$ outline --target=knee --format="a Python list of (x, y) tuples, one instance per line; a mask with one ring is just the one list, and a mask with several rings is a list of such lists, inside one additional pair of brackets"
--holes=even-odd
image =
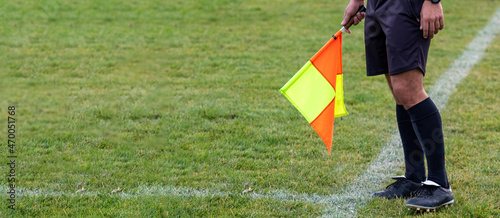
[(427, 94), (423, 88), (413, 87), (407, 84), (393, 84), (393, 93), (397, 101), (397, 103), (402, 105), (406, 108), (409, 108), (413, 106), (419, 102), (427, 98)]
[(394, 83), (396, 84), (392, 84), (392, 90), (395, 96), (396, 95), (397, 97), (401, 97), (411, 92), (413, 92), (412, 91), (408, 85), (400, 83)]

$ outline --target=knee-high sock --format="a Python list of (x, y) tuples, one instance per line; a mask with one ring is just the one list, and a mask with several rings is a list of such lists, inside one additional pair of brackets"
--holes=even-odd
[(402, 142), (404, 154), (405, 166), (405, 174), (406, 178), (410, 180), (418, 183), (424, 181), (426, 177), (425, 165), (424, 160), (424, 153), (421, 146), (413, 127), (410, 116), (406, 110), (402, 105), (396, 105), (396, 114), (398, 126)]
[(431, 99), (428, 98), (407, 110), (407, 111), (410, 116), (413, 127), (423, 149), (427, 160), (428, 175), (428, 179), (433, 181), (445, 188), (449, 188), (449, 186), (445, 166), (445, 154), (441, 119), (439, 111)]

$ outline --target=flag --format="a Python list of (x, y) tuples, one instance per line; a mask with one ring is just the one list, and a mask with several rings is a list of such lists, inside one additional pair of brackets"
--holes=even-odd
[(279, 90), (295, 106), (315, 130), (324, 142), (328, 150), (330, 156), (333, 133), (334, 117), (340, 117), (348, 114), (345, 108), (343, 93), (342, 59), (341, 55), (342, 35), (342, 31), (338, 31), (295, 75)]

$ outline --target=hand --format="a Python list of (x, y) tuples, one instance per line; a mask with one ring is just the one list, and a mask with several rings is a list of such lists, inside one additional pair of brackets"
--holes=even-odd
[(422, 6), (420, 17), (421, 17), (420, 24), (420, 30), (423, 30), (423, 37), (426, 38), (430, 37), (431, 38), (441, 30), (443, 29), (444, 25), (444, 21), (443, 10), (441, 4), (442, 3), (434, 4), (427, 0), (425, 0)]
[[(354, 16), (354, 21), (353, 25), (357, 25), (358, 24), (364, 19), (365, 15), (365, 13), (363, 12), (357, 12), (360, 6), (364, 5), (364, 0), (351, 0), (345, 10), (344, 17), (344, 18), (341, 24), (342, 26), (346, 26), (349, 22), (350, 18)], [(346, 33), (351, 33), (349, 29), (347, 29), (351, 26), (346, 27)]]

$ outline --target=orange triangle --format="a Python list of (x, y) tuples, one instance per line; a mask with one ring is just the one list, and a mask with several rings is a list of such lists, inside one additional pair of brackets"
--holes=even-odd
[(329, 152), (329, 156), (331, 153), (331, 148), (333, 136), (334, 113), (335, 107), (335, 98), (316, 119), (312, 122), (310, 124), (315, 130), (322, 139), (326, 146)]

